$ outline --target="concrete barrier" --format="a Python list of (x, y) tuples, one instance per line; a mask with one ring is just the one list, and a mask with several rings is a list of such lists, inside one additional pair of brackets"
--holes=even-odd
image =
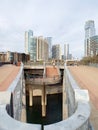
[(6, 91), (7, 92), (0, 92), (0, 130), (34, 130), (32, 129), (37, 130), (41, 130), (41, 126), (39, 125), (31, 124), (23, 123), (14, 119), (10, 116), (8, 114), (6, 109), (6, 105), (9, 104), (10, 104), (11, 93)]
[(86, 90), (81, 90), (71, 75), (66, 65), (65, 68), (64, 73), (64, 77), (65, 83), (64, 81), (63, 87), (65, 87), (66, 96), (67, 98), (62, 102), (65, 102), (65, 105), (67, 101), (68, 111), (68, 118), (65, 120), (60, 121), (60, 122), (48, 125), (46, 125), (44, 126), (44, 130), (89, 130), (89, 121), (90, 113), (89, 98), (88, 91)]

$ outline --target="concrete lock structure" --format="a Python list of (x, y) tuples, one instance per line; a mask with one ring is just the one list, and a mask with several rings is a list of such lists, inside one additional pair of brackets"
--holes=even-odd
[(29, 85), (28, 89), (29, 87), (29, 106), (33, 106), (33, 91), (37, 89), (41, 91), (41, 98), (42, 112), (42, 116), (45, 117), (46, 115), (46, 109), (47, 101), (47, 97), (45, 85), (43, 85), (39, 87), (32, 87)]
[[(32, 107), (33, 105), (34, 90), (38, 90), (39, 92), (39, 89), (41, 93), (39, 95), (37, 91), (36, 97), (37, 96), (39, 96), (37, 95), (41, 96), (42, 113), (42, 117), (45, 117), (46, 116), (46, 112), (47, 98), (47, 89), (48, 85), (54, 85), (58, 83), (60, 83), (61, 79), (61, 76), (59, 68), (56, 66), (57, 67), (47, 65), (47, 67), (45, 63), (44, 62), (43, 69), (44, 70), (36, 70), (36, 73), (34, 69), (34, 68), (29, 67), (27, 68), (29, 69), (25, 68), (30, 71), (26, 71), (26, 77), (27, 75), (25, 82), (26, 80), (26, 87), (29, 94), (29, 106)], [(34, 74), (39, 75), (41, 75), (41, 78), (40, 76), (38, 77), (34, 76)], [(30, 74), (32, 75), (30, 79)], [(33, 73), (33, 76), (32, 74)]]
[[(57, 123), (52, 124), (48, 125), (44, 125), (43, 129), (46, 130), (90, 130), (90, 121), (89, 123), (90, 111), (89, 98), (88, 91), (86, 90), (81, 90), (71, 75), (66, 65), (65, 66), (64, 70), (63, 85), (63, 120)], [(21, 65), (21, 69), (16, 78), (12, 83), (8, 89), (7, 91), (1, 92), (0, 93), (0, 129), (5, 130), (41, 130), (41, 125), (39, 124), (32, 124), (20, 122), (22, 121), (26, 122), (26, 110), (24, 106), (26, 105), (25, 102), (25, 85), (23, 69), (23, 65)], [(45, 102), (46, 102), (45, 95), (42, 97), (43, 103), (42, 101), (42, 106), (46, 105)], [(30, 105), (33, 105), (33, 102), (30, 101)], [(45, 114), (45, 107), (43, 107), (44, 114)], [(32, 93), (30, 90), (30, 94), (32, 97)], [(68, 116), (68, 117), (66, 120), (65, 117)], [(44, 89), (42, 94), (43, 95), (44, 93)], [(69, 110), (67, 111), (67, 113), (65, 109)]]

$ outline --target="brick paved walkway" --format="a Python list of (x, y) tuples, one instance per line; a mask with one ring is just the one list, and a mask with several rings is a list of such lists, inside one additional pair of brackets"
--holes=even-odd
[(94, 130), (98, 130), (98, 68), (85, 66), (70, 66), (69, 69), (72, 74), (74, 77), (74, 78), (82, 89), (87, 89), (89, 92), (90, 100), (91, 102), (90, 101), (91, 109), (91, 115), (90, 119), (92, 124), (93, 124), (94, 128)]
[(15, 78), (17, 75), (19, 71), (20, 67), (18, 66), (13, 65), (9, 64), (10, 65), (6, 65), (0, 66), (0, 91), (6, 91), (9, 86)]

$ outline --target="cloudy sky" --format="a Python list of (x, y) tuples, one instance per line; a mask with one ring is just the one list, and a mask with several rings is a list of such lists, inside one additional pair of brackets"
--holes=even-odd
[(53, 44), (60, 44), (62, 48), (62, 54), (63, 52), (63, 48), (64, 44), (68, 43), (70, 48), (70, 53), (72, 53), (73, 57), (78, 58), (80, 58), (84, 56), (84, 27), (85, 21), (90, 20), (95, 20), (96, 34), (98, 34), (98, 0), (0, 0), (0, 51), (11, 51), (24, 52), (24, 32), (30, 29), (33, 30), (35, 36), (38, 36), (43, 35), (43, 37), (45, 37), (49, 36), (53, 38)]

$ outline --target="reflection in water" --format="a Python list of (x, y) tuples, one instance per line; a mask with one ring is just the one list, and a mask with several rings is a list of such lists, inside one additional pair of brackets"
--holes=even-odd
[(39, 97), (33, 97), (33, 106), (31, 107), (28, 106), (28, 95), (26, 100), (27, 102), (27, 121), (28, 123), (41, 124), (43, 125), (48, 124), (54, 123), (59, 121), (62, 120), (62, 94), (60, 93), (61, 94), (47, 95), (47, 106), (46, 110), (47, 108), (46, 112), (47, 110), (46, 115), (46, 117), (42, 117), (42, 115), (41, 111), (42, 113), (41, 109), (42, 111), (41, 104), (41, 99), (40, 95)]

